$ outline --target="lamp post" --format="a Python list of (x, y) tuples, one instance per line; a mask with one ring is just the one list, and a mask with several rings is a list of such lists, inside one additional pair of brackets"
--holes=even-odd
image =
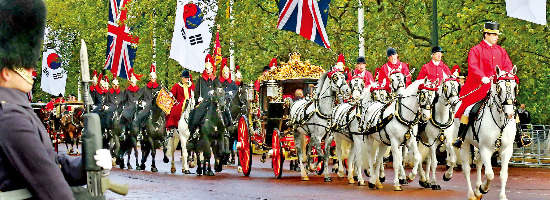
[(438, 29), (437, 10), (437, 0), (432, 0), (432, 21), (431, 41), (432, 47), (436, 46), (440, 46), (438, 44)]

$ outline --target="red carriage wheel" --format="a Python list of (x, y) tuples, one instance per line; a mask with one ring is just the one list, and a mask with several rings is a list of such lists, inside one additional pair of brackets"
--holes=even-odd
[(283, 157), (281, 143), (279, 131), (278, 129), (274, 129), (272, 139), (272, 164), (275, 176), (275, 178), (280, 179), (282, 175), (283, 161)]
[(252, 159), (251, 143), (247, 120), (245, 116), (241, 116), (239, 119), (238, 124), (238, 154), (243, 173), (246, 177), (250, 175)]

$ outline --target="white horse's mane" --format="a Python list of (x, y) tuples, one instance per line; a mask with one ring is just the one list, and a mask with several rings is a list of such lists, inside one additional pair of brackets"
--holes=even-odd
[(317, 85), (315, 93), (317, 97), (321, 94), (321, 92), (323, 89), (324, 83), (326, 79), (328, 73), (325, 73), (318, 79), (317, 84)]
[(419, 88), (420, 84), (423, 84), (424, 82), (423, 78), (422, 80), (417, 80), (413, 82), (403, 90), (403, 95), (405, 96), (416, 95), (418, 91), (418, 86)]

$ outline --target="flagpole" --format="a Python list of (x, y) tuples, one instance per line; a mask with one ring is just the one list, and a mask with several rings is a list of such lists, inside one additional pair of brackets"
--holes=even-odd
[[(230, 37), (230, 66), (231, 76), (232, 80), (235, 80), (234, 74), (235, 72), (235, 68), (234, 53), (234, 49), (233, 44), (232, 37)], [(232, 12), (233, 0), (230, 0), (229, 10), (229, 16), (231, 29), (233, 30), (233, 17)]]
[(364, 46), (365, 41), (363, 32), (364, 26), (364, 8), (361, 1), (362, 0), (358, 0), (359, 4), (358, 9), (358, 26), (359, 44), (359, 56), (365, 56), (365, 44)]

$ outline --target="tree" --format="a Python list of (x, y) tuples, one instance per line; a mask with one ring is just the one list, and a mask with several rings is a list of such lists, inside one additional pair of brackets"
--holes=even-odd
[[(291, 52), (300, 52), (303, 59), (327, 69), (335, 64), (338, 54), (344, 54), (346, 58), (346, 66), (353, 69), (358, 52), (357, 9), (359, 4), (358, 0), (331, 0), (328, 22), (326, 28), (332, 49), (326, 49), (294, 33), (276, 29), (279, 0), (260, 1), (252, 0), (233, 1), (233, 25), (227, 15), (229, 0), (220, 0), (216, 22), (221, 25), (222, 56), (229, 57), (229, 37), (233, 40), (235, 52), (235, 64), (240, 65), (246, 83), (254, 81), (260, 74), (263, 67), (274, 57), (280, 62), (286, 62)], [(547, 51), (550, 40), (550, 28), (506, 16), (505, 0), (500, 0), (460, 0), (456, 1), (439, 1), (438, 8), (440, 46), (445, 49), (444, 60), (449, 66), (459, 65), (465, 75), (467, 70), (467, 56), (469, 49), (480, 42), (482, 38), (480, 31), (485, 21), (498, 21), (504, 34), (499, 38), (499, 44), (507, 50), (513, 63), (518, 66), (521, 83), (518, 101), (524, 103), (533, 115), (533, 123), (550, 123), (550, 114), (545, 113), (550, 107), (549, 75), (550, 55)], [(389, 0), (360, 0), (365, 8), (365, 25), (364, 29), (367, 69), (372, 71), (387, 61), (385, 50), (389, 47), (396, 48), (402, 61), (419, 70), (421, 66), (430, 60), (431, 47), (430, 40), (432, 4), (430, 0), (393, 1)], [(46, 0), (48, 8), (48, 26), (51, 30), (49, 37), (62, 41), (61, 54), (68, 64), (69, 80), (67, 91), (75, 94), (77, 80), (73, 79), (79, 72), (78, 54), (80, 37), (86, 40), (88, 46), (91, 68), (100, 70), (103, 66), (105, 59), (108, 1), (74, 1)], [(178, 63), (168, 58), (174, 23), (177, 1), (146, 0), (135, 0), (127, 7), (131, 18), (126, 22), (134, 28), (132, 33), (140, 38), (135, 65), (136, 73), (147, 74), (151, 63), (156, 62), (160, 80), (169, 86), (177, 81), (182, 70)]]

